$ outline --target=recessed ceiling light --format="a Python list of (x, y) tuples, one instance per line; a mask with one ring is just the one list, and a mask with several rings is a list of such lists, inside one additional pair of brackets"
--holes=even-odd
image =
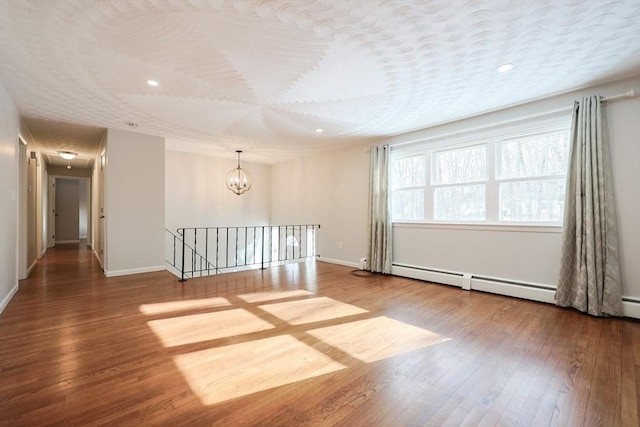
[(511, 71), (514, 67), (515, 66), (511, 63), (506, 63), (499, 66), (496, 71), (502, 73)]
[(323, 131), (323, 129), (319, 128), (315, 129), (315, 132), (318, 133), (322, 133)]
[(154, 86), (152, 87), (159, 86), (159, 82), (155, 80), (147, 80), (146, 83), (150, 86)]

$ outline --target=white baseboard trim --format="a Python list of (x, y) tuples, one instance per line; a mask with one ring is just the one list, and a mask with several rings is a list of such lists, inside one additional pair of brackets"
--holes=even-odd
[(640, 302), (632, 301), (625, 301), (623, 296), (623, 313), (625, 317), (629, 317), (633, 318), (640, 319)]
[(429, 270), (413, 266), (392, 266), (391, 274), (394, 275), (443, 284), (454, 286), (462, 288), (462, 283), (463, 277), (462, 273)]
[(351, 262), (335, 259), (318, 256), (317, 259), (319, 261), (324, 262), (341, 265), (349, 267), (359, 268), (359, 264), (355, 262)]
[(40, 257), (41, 258), (45, 255), (48, 248), (45, 247), (41, 252)]
[(0, 313), (4, 312), (3, 311), (9, 303), (10, 301), (17, 292), (19, 287), (17, 283), (16, 283), (12, 289), (9, 292), (2, 300), (0, 303)]
[(98, 254), (95, 249), (92, 248), (92, 251), (95, 257), (98, 261), (101, 268), (104, 270), (104, 268), (103, 263), (101, 258)]
[(27, 270), (26, 275), (27, 278), (31, 273), (32, 271), (35, 267), (37, 263), (38, 259), (36, 259), (30, 266)]
[(145, 267), (139, 268), (119, 270), (105, 271), (105, 277), (112, 277), (129, 275), (153, 272), (162, 271), (166, 270), (166, 268), (163, 264), (159, 266)]
[[(555, 287), (550, 285), (533, 283), (517, 282), (495, 278), (475, 277), (471, 276), (471, 290), (474, 290), (535, 301), (544, 303), (555, 304)], [(463, 273), (437, 270), (421, 267), (405, 265), (393, 265), (391, 274), (435, 283), (450, 285), (462, 288), (463, 277)], [(633, 298), (627, 298), (623, 297), (623, 315), (626, 317), (640, 319), (640, 301), (637, 301)]]
[(55, 242), (56, 246), (58, 244), (67, 244), (80, 243), (80, 242), (79, 238), (78, 240), (65, 240), (61, 241), (57, 240)]
[(541, 287), (531, 287), (524, 285), (506, 283), (485, 279), (478, 279), (472, 278), (471, 283), (471, 289), (486, 292), (524, 299), (546, 303), (555, 304), (555, 289), (549, 289)]

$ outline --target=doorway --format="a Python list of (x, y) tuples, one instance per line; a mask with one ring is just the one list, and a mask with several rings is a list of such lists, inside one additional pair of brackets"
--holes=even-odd
[(19, 160), (18, 175), (19, 188), (18, 195), (18, 232), (19, 234), (17, 251), (18, 255), (18, 265), (19, 279), (25, 279), (34, 267), (38, 257), (37, 238), (37, 200), (38, 194), (36, 165), (38, 165), (34, 151), (29, 152), (26, 142), (20, 136), (18, 139), (18, 156)]
[(90, 211), (91, 204), (90, 179), (86, 178), (53, 176), (50, 190), (52, 203), (50, 221), (51, 226), (50, 246), (62, 244), (80, 244), (87, 245), (87, 240), (91, 230)]

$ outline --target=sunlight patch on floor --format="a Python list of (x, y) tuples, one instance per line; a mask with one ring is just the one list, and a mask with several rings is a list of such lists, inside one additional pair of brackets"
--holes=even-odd
[(300, 297), (305, 296), (312, 295), (312, 292), (301, 289), (296, 290), (263, 292), (245, 294), (241, 295), (237, 295), (237, 297), (248, 303), (257, 303), (271, 301), (281, 299), (296, 297)]
[(384, 316), (306, 331), (312, 336), (332, 346), (336, 347), (355, 358), (368, 363), (377, 361), (418, 349), (447, 341), (451, 339), (421, 328)]
[(233, 309), (224, 311), (183, 316), (150, 321), (147, 323), (162, 342), (165, 347), (171, 347), (250, 333), (276, 328), (273, 325), (261, 319), (257, 316), (243, 309)]
[(277, 303), (257, 306), (261, 309), (283, 320), (292, 325), (297, 325), (327, 320), (358, 314), (367, 313), (367, 310), (326, 297), (325, 297)]
[(222, 307), (232, 305), (227, 299), (220, 297), (213, 297), (215, 298), (196, 299), (147, 304), (140, 305), (139, 308), (140, 312), (146, 315), (156, 315), (197, 309)]
[(174, 361), (186, 379), (190, 387), (205, 406), (311, 378), (346, 368), (346, 367), (322, 353), (299, 341), (291, 335), (282, 335), (274, 337), (174, 356)]

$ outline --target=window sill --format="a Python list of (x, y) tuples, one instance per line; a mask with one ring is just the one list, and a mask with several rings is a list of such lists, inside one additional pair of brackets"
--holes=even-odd
[(444, 229), (459, 230), (482, 231), (515, 232), (540, 233), (553, 233), (562, 234), (562, 225), (534, 224), (529, 223), (525, 224), (503, 223), (465, 223), (443, 222), (393, 222), (393, 228), (408, 228), (431, 229)]

